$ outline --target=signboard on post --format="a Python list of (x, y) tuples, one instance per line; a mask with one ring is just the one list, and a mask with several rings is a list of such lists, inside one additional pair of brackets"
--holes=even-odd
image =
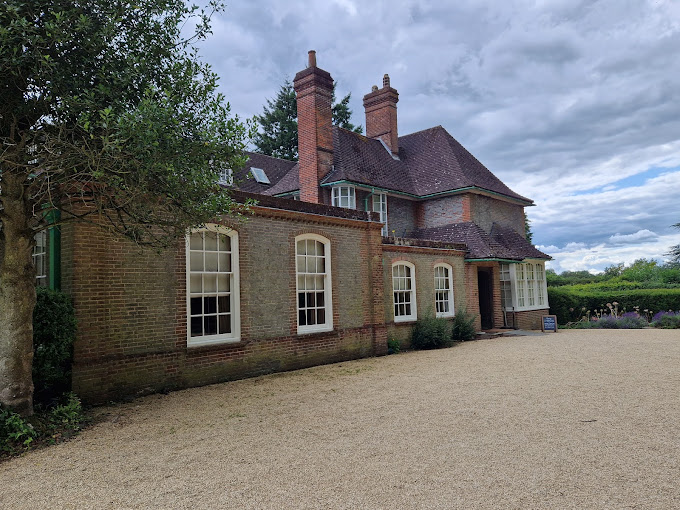
[(542, 331), (545, 332), (549, 331), (556, 332), (558, 331), (557, 324), (557, 319), (556, 315), (542, 315)]

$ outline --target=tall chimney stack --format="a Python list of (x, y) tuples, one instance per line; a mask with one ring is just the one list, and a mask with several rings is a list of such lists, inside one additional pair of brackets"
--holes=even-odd
[(379, 90), (376, 85), (372, 87), (372, 91), (368, 94), (364, 96), (363, 101), (366, 117), (366, 135), (370, 138), (379, 138), (383, 141), (394, 155), (398, 155), (399, 149), (398, 144), (397, 111), (398, 91), (390, 86), (390, 79), (387, 73), (383, 78), (383, 87)]
[(331, 75), (316, 66), (316, 52), (312, 49), (309, 53), (308, 68), (297, 73), (294, 79), (294, 88), (297, 99), (298, 127), (298, 147), (300, 199), (308, 202), (319, 203), (319, 181), (331, 171), (333, 163), (332, 106), (333, 81)]

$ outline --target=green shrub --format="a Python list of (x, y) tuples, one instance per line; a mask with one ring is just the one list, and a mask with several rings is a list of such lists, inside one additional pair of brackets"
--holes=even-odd
[(0, 453), (7, 454), (13, 454), (29, 446), (37, 436), (37, 433), (33, 426), (20, 416), (12, 411), (0, 407)]
[(680, 289), (676, 288), (670, 289), (628, 289), (613, 291), (591, 290), (585, 284), (574, 288), (569, 286), (555, 287), (548, 288), (548, 292), (551, 314), (557, 315), (559, 324), (564, 324), (577, 320), (589, 311), (594, 315), (596, 311), (603, 310), (607, 311), (607, 303), (617, 302), (620, 311), (634, 311), (637, 307), (642, 315), (643, 312), (653, 314), (661, 310), (680, 310)]
[(680, 329), (680, 311), (676, 313), (672, 312), (660, 312), (655, 315), (652, 320), (651, 325), (656, 328), (671, 329)]
[(34, 313), (33, 327), (34, 355), (33, 364), (34, 400), (38, 403), (47, 403), (71, 389), (71, 368), (76, 327), (75, 311), (69, 297), (62, 293), (44, 288), (37, 288), (37, 301)]
[(390, 338), (387, 340), (388, 354), (396, 354), (400, 352), (401, 345), (399, 340), (394, 338)]
[(14, 455), (37, 445), (53, 444), (73, 436), (83, 427), (87, 420), (80, 401), (72, 392), (62, 396), (61, 401), (51, 408), (37, 406), (35, 414), (29, 418), (23, 418), (17, 414), (5, 409), (0, 408), (0, 456)]
[(466, 310), (458, 310), (453, 318), (452, 329), (452, 341), (466, 341), (474, 339), (476, 336), (476, 330), (474, 324), (476, 316), (472, 314), (468, 314)]
[(448, 320), (441, 318), (437, 318), (430, 316), (419, 319), (416, 323), (412, 331), (411, 346), (414, 349), (432, 349), (447, 346), (451, 344), (451, 325)]

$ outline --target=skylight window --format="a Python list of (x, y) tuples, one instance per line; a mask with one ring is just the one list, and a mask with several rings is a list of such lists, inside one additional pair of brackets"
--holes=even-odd
[(254, 167), (251, 167), (251, 172), (256, 182), (264, 184), (270, 184), (270, 181), (267, 176), (263, 169), (258, 168)]

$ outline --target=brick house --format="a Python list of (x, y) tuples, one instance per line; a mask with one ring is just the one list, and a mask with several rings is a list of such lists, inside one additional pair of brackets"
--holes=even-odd
[[(540, 328), (540, 316), (548, 312), (544, 262), (550, 257), (534, 248), (524, 237), (524, 208), (533, 202), (511, 191), (440, 126), (400, 137), (397, 130), (397, 93), (385, 74), (381, 90), (376, 87), (365, 97), (366, 137), (331, 125), (332, 77), (317, 66), (314, 52), (310, 52), (309, 67), (295, 75), (299, 130), (299, 164), (251, 153), (246, 167), (223, 177), (237, 199), (256, 198), (257, 204), (245, 219), (223, 218), (192, 232), (173, 249), (159, 255), (110, 236), (91, 225), (73, 224), (61, 227), (60, 287), (74, 298), (79, 326), (74, 352), (73, 390), (91, 403), (129, 395), (193, 386), (385, 353), (388, 336), (408, 344), (411, 327), (418, 318), (428, 314), (450, 318), (460, 308), (477, 315), (477, 329), (507, 327)], [(35, 256), (43, 258), (54, 250), (44, 249)]]

